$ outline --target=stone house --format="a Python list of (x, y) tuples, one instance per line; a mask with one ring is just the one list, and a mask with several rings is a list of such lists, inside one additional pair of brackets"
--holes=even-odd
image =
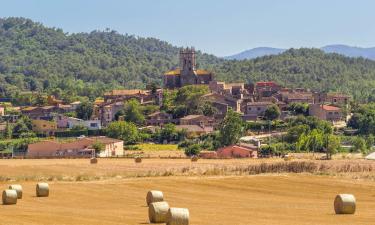
[(92, 145), (97, 142), (102, 143), (104, 147), (103, 151), (99, 155), (99, 157), (107, 157), (124, 156), (123, 141), (106, 137), (89, 137), (75, 140), (71, 142), (66, 142), (64, 143), (52, 140), (47, 140), (31, 144), (28, 144), (27, 157), (33, 158), (37, 158), (72, 157), (92, 157), (93, 151)]
[(246, 112), (245, 114), (249, 116), (255, 116), (257, 117), (264, 116), (264, 114), (268, 107), (269, 107), (275, 104), (271, 102), (248, 102), (246, 106)]
[(168, 113), (164, 112), (162, 112), (158, 111), (148, 115), (146, 121), (146, 125), (151, 126), (159, 126), (170, 123), (177, 123), (178, 120), (177, 119), (173, 119), (172, 115)]
[(189, 115), (182, 118), (180, 118), (180, 125), (197, 125), (202, 127), (211, 126), (211, 127), (214, 126), (214, 118), (202, 115)]
[(21, 113), (24, 115), (28, 116), (30, 119), (39, 120), (52, 120), (54, 116), (57, 112), (57, 107), (55, 106), (45, 106), (41, 107), (26, 107), (22, 109), (21, 108)]
[(310, 104), (309, 107), (309, 114), (310, 116), (314, 116), (320, 119), (330, 121), (341, 121), (343, 117), (342, 111), (340, 108), (333, 106), (326, 105), (320, 104)]
[(53, 136), (54, 134), (57, 130), (57, 124), (55, 121), (39, 120), (32, 120), (32, 129), (35, 133), (42, 134), (48, 136)]

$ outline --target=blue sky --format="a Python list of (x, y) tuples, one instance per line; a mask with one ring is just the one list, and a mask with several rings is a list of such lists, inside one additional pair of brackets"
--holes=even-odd
[(29, 18), (51, 27), (58, 27), (67, 32), (88, 32), (96, 29), (103, 30), (108, 27), (122, 33), (127, 33), (145, 37), (155, 37), (178, 46), (194, 46), (200, 50), (220, 56), (230, 55), (246, 49), (263, 46), (284, 48), (295, 47), (319, 47), (329, 44), (345, 44), (363, 47), (375, 47), (375, 31), (374, 27), (375, 15), (375, 1), (371, 0), (131, 0), (7, 0), (0, 0), (0, 17), (20, 16)]

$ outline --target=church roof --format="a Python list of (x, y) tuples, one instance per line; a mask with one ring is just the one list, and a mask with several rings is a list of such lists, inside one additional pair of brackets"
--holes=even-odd
[[(171, 70), (163, 74), (166, 75), (180, 75), (180, 70), (178, 67), (177, 69)], [(196, 72), (197, 75), (205, 75), (210, 74), (210, 72), (202, 69), (197, 69)]]

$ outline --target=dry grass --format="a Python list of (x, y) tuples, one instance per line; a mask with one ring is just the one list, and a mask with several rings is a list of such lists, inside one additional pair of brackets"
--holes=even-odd
[[(321, 176), (289, 174), (290, 175), (282, 175), (223, 177), (170, 177), (78, 182), (50, 182), (51, 193), (49, 198), (35, 198), (35, 182), (21, 182), (24, 188), (24, 197), (16, 205), (6, 206), (0, 205), (1, 224), (26, 224), (31, 225), (42, 224), (69, 225), (73, 224), (88, 225), (96, 224), (105, 225), (125, 224), (129, 225), (148, 224), (147, 208), (144, 197), (149, 189), (159, 189), (163, 191), (170, 206), (188, 208), (190, 212), (190, 223), (196, 225), (247, 225), (252, 224), (283, 225), (331, 225), (335, 224), (346, 225), (359, 225), (374, 224), (375, 195), (373, 191), (375, 187), (374, 182), (342, 179), (335, 179)], [(333, 201), (337, 193), (353, 193), (357, 199), (357, 211), (355, 215), (334, 215)], [(0, 183), (5, 188), (8, 183)]]
[(135, 163), (133, 159), (100, 159), (98, 164), (90, 164), (89, 159), (29, 159), (27, 160), (0, 160), (0, 181), (85, 181), (96, 180), (119, 179), (135, 177), (183, 176), (213, 176), (236, 175), (251, 175), (267, 173), (306, 173), (336, 176), (342, 176), (360, 179), (370, 179), (375, 180), (375, 162), (362, 160), (335, 160), (331, 161), (309, 160), (295, 160), (286, 162), (280, 159), (240, 159), (218, 160), (207, 160), (201, 159), (197, 162), (191, 162), (190, 159), (143, 159), (142, 163)]

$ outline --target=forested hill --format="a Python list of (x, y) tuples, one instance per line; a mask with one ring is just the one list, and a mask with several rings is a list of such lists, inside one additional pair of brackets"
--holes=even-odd
[[(130, 35), (122, 35), (110, 30), (71, 34), (64, 33), (61, 29), (49, 28), (24, 18), (0, 19), (0, 97), (15, 97), (22, 91), (41, 91), (50, 93), (69, 101), (76, 96), (87, 96), (92, 99), (101, 95), (103, 91), (115, 88), (144, 88), (146, 84), (153, 82), (161, 83), (162, 74), (166, 71), (177, 66), (179, 48), (168, 43), (154, 38), (143, 38)], [(287, 86), (298, 87), (307, 87), (319, 90), (341, 91), (351, 94), (357, 98), (366, 101), (369, 97), (375, 100), (375, 61), (358, 58), (349, 58), (335, 54), (326, 54), (316, 49), (292, 49), (276, 56), (269, 56), (248, 60), (238, 61), (226, 60), (210, 55), (198, 52), (198, 59), (199, 67), (213, 70), (219, 79), (227, 81), (247, 81), (274, 80)]]
[(216, 66), (216, 70), (219, 77), (232, 80), (245, 81), (274, 80), (288, 87), (301, 87), (308, 88), (319, 91), (340, 91), (351, 95), (357, 100), (365, 101), (370, 100), (375, 100), (375, 61), (362, 58), (351, 58), (336, 54), (327, 54), (318, 49), (290, 49), (280, 55), (260, 57), (252, 60), (234, 61), (226, 61)]

